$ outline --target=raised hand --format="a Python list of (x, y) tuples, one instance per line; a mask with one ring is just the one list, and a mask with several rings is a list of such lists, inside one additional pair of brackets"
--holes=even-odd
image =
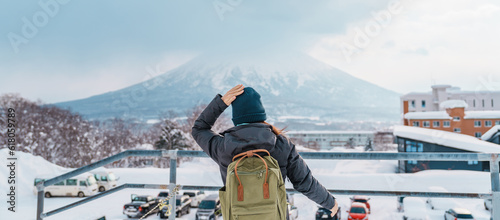
[(235, 100), (237, 96), (242, 94), (244, 91), (244, 86), (241, 84), (239, 84), (228, 91), (222, 98), (222, 99), (227, 106), (228, 106)]

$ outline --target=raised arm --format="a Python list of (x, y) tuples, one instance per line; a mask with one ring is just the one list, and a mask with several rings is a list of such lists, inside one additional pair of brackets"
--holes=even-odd
[(220, 150), (223, 143), (223, 137), (211, 130), (212, 126), (213, 126), (217, 119), (230, 104), (235, 100), (237, 96), (243, 93), (243, 85), (238, 85), (230, 90), (222, 97), (219, 93), (202, 112), (195, 122), (192, 129), (192, 135), (197, 143), (203, 150), (206, 153), (213, 159), (218, 163), (218, 150)]

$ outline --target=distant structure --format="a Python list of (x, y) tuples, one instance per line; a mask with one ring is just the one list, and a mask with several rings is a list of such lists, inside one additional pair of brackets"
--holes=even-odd
[(290, 131), (285, 134), (296, 143), (304, 146), (310, 148), (320, 150), (329, 150), (335, 147), (346, 147), (363, 146), (370, 140), (374, 140), (375, 131)]
[[(394, 126), (394, 134), (398, 148), (398, 152), (417, 153), (423, 152), (432, 153), (437, 152), (460, 153), (472, 152), (483, 153), (496, 153), (500, 152), (500, 145), (492, 143), (466, 135), (453, 132), (444, 131), (408, 126)], [(411, 173), (430, 169), (453, 170), (462, 170), (489, 171), (489, 161), (423, 161), (411, 160), (407, 161), (399, 160), (399, 173)], [(495, 133), (497, 138), (499, 133)]]
[(500, 146), (500, 125), (496, 125), (484, 134), (481, 137), (482, 140), (487, 141), (493, 143), (499, 144)]
[(411, 93), (401, 96), (402, 121), (404, 125), (454, 132), (474, 136), (479, 138), (495, 125), (500, 125), (500, 91), (478, 91), (474, 92), (466, 91), (462, 91), (458, 88), (447, 85), (433, 85), (432, 92), (420, 93)]

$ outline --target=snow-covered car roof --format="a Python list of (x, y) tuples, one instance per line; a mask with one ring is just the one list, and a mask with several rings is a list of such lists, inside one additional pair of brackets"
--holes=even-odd
[(495, 134), (500, 131), (500, 125), (496, 125), (494, 126), (481, 136), (481, 139), (485, 141), (489, 139)]

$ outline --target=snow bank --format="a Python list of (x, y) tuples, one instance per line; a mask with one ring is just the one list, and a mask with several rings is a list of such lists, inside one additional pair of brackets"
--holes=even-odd
[(449, 100), (445, 101), (444, 100), (441, 104), (440, 102), (440, 108), (443, 109), (460, 108), (467, 108), (468, 106), (468, 105), (465, 101), (461, 100)]
[(500, 145), (484, 141), (474, 137), (467, 135), (457, 133), (424, 128), (409, 126), (394, 126), (394, 134), (395, 136), (407, 138), (441, 145), (473, 152), (490, 153), (500, 153)]

